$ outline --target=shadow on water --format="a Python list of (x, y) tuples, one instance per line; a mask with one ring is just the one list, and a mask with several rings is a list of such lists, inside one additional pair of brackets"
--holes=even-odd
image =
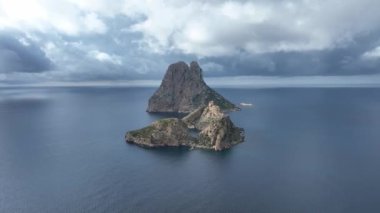
[(132, 143), (126, 143), (129, 149), (130, 148), (140, 149), (148, 153), (152, 153), (156, 155), (170, 156), (175, 158), (183, 156), (188, 153), (191, 149), (191, 148), (183, 146), (175, 147), (171, 147), (167, 146), (163, 147), (155, 147), (153, 148), (140, 146)]
[(219, 151), (210, 150), (204, 149), (197, 149), (196, 151), (200, 153), (203, 156), (209, 159), (222, 160), (226, 160), (230, 159), (231, 155), (232, 157), (237, 147), (235, 146), (225, 150)]
[(190, 154), (191, 153), (197, 153), (202, 155), (203, 156), (208, 156), (222, 159), (227, 157), (233, 154), (235, 146), (229, 149), (220, 151), (216, 151), (208, 149), (192, 148), (184, 146), (174, 147), (164, 146), (166, 147), (158, 147), (152, 148), (146, 147), (142, 147), (134, 144), (126, 143), (128, 147), (134, 147), (137, 149), (141, 149), (147, 152), (157, 156), (168, 158), (178, 159), (180, 157), (184, 157)]

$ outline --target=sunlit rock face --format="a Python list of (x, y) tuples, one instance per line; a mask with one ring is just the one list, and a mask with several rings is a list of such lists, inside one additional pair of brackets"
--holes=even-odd
[(229, 101), (212, 89), (204, 82), (201, 69), (197, 62), (191, 62), (190, 66), (181, 61), (170, 65), (168, 68), (160, 86), (158, 89), (149, 100), (147, 112), (168, 112), (189, 113), (200, 107), (205, 106), (210, 101), (214, 101), (214, 103), (224, 110), (234, 110), (238, 109), (234, 104)]
[(200, 131), (197, 143), (198, 147), (202, 147), (209, 148), (213, 149), (217, 151), (229, 148), (236, 144), (240, 143), (244, 141), (244, 129), (235, 126), (228, 115), (228, 114), (222, 112), (221, 108), (212, 101), (210, 101), (207, 107), (201, 107), (188, 115), (182, 119), (190, 129), (191, 127)]

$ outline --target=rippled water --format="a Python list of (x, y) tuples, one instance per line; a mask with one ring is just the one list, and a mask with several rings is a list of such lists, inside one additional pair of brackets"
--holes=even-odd
[(228, 151), (218, 152), (172, 148), (168, 149), (145, 149), (124, 143), (124, 133), (129, 130), (142, 127), (163, 116), (146, 114), (147, 100), (155, 89), (133, 88), (26, 88), (0, 89), (0, 212), (223, 212), (380, 212), (379, 198), (380, 194), (380, 89), (219, 89), (224, 96), (235, 102), (252, 102), (255, 106), (232, 114), (233, 122), (246, 129), (246, 142), (239, 145)]

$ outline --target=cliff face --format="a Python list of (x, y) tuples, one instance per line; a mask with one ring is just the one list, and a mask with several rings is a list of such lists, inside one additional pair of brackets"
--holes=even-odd
[(243, 142), (244, 138), (244, 129), (235, 126), (228, 115), (222, 112), (219, 106), (215, 104), (212, 100), (207, 107), (202, 107), (196, 110), (192, 113), (182, 119), (186, 125), (190, 128), (194, 128), (200, 131), (198, 141), (198, 146), (210, 147), (217, 151), (229, 148), (236, 144)]
[(150, 112), (172, 112), (189, 113), (202, 106), (204, 106), (210, 101), (214, 101), (216, 105), (217, 105), (224, 110), (231, 110), (238, 109), (237, 107), (215, 91), (206, 85), (203, 79), (202, 71), (197, 62), (191, 62), (190, 67), (184, 62), (177, 62), (169, 66), (160, 86), (158, 89), (149, 100), (147, 111)]
[(227, 116), (227, 114), (223, 113), (220, 108), (220, 107), (216, 105), (212, 100), (208, 105), (207, 107), (201, 107), (186, 116), (182, 119), (188, 126), (190, 128), (202, 129), (209, 125), (210, 125), (210, 123), (214, 121), (218, 121), (222, 120), (222, 118)]
[(243, 142), (244, 138), (244, 130), (241, 128), (235, 127), (228, 115), (224, 114), (212, 100), (207, 106), (201, 107), (196, 110), (192, 113), (180, 120), (176, 118), (164, 119), (159, 120), (144, 128), (137, 130), (128, 132), (126, 135), (126, 141), (132, 143), (143, 146), (148, 147), (177, 146), (186, 146), (198, 148), (212, 149), (216, 151), (227, 149), (236, 144)]

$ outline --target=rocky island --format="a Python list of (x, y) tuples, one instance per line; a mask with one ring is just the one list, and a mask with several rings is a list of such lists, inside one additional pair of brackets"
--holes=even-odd
[(160, 86), (158, 89), (149, 100), (147, 112), (168, 112), (189, 113), (202, 106), (207, 105), (209, 101), (213, 101), (217, 105), (223, 110), (237, 110), (239, 108), (212, 89), (204, 82), (201, 69), (197, 62), (194, 61), (190, 63), (190, 68), (186, 63), (181, 61), (170, 65), (168, 68)]
[(126, 142), (133, 143), (145, 147), (181, 146), (186, 146), (194, 148), (198, 148), (211, 149), (217, 151), (224, 150), (244, 141), (244, 130), (235, 126), (230, 119), (230, 117), (222, 111), (218, 105), (215, 105), (212, 100), (207, 106), (201, 107), (188, 115), (182, 119), (174, 118), (161, 119), (144, 128), (128, 132), (126, 135)]
[(190, 67), (184, 62), (177, 62), (169, 66), (160, 86), (149, 100), (147, 111), (152, 113), (161, 112), (188, 113), (186, 117), (181, 118), (167, 118), (156, 121), (144, 128), (127, 132), (125, 138), (128, 143), (132, 143), (140, 146), (147, 147), (184, 146), (194, 148), (200, 148), (218, 151), (230, 148), (234, 145), (244, 141), (244, 129), (235, 126), (226, 112), (239, 109), (239, 108), (212, 89), (204, 82), (201, 69), (197, 62), (191, 62)]

